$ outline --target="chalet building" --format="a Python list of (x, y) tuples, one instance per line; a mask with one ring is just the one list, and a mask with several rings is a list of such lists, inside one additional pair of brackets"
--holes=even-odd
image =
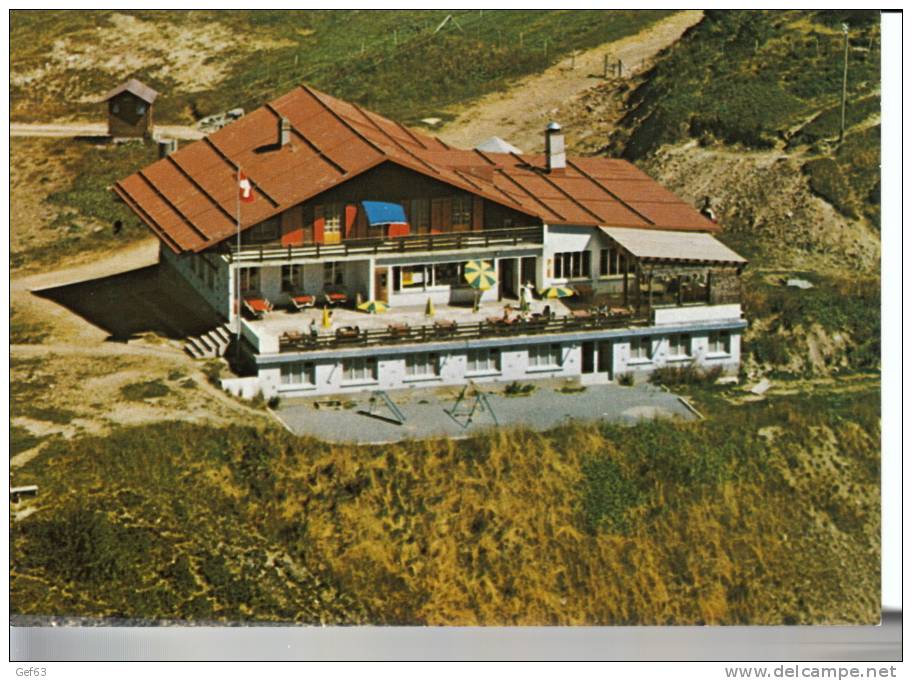
[[(561, 127), (552, 123), (543, 134), (544, 155), (458, 149), (354, 105), (303, 86), (117, 183), (114, 190), (160, 239), (162, 268), (184, 279), (226, 320), (224, 330), (196, 340), (193, 354), (220, 353), (235, 336), (252, 376), (226, 384), (247, 394), (297, 396), (426, 385), (564, 377), (590, 382), (613, 381), (626, 374), (643, 378), (658, 367), (696, 365), (737, 372), (744, 321), (740, 301), (740, 274), (747, 261), (713, 238), (720, 228), (626, 160), (566, 157)], [(468, 263), (489, 267), (495, 283), (485, 290), (471, 288), (466, 276)], [(369, 315), (356, 306), (373, 300), (390, 309)]]
[(152, 135), (153, 119), (152, 114), (153, 104), (158, 95), (155, 90), (135, 79), (130, 79), (110, 91), (101, 100), (107, 103), (108, 113), (108, 136), (115, 138), (139, 138)]

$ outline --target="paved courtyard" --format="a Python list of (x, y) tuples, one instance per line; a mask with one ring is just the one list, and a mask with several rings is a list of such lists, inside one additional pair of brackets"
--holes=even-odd
[(576, 384), (553, 380), (524, 383), (536, 387), (530, 394), (507, 397), (503, 383), (480, 385), (497, 420), (480, 403), (470, 419), (470, 413), (475, 400), (470, 391), (457, 410), (452, 411), (461, 388), (430, 388), (392, 391), (388, 394), (406, 420), (400, 425), (389, 407), (376, 399), (371, 417), (370, 392), (319, 398), (284, 400), (275, 411), (276, 416), (295, 434), (312, 436), (331, 442), (384, 443), (441, 436), (462, 437), (492, 427), (522, 425), (540, 430), (548, 429), (568, 420), (589, 421), (603, 420), (631, 424), (644, 419), (671, 418), (690, 420), (696, 418), (677, 396), (648, 384), (628, 388), (612, 384), (591, 385), (578, 392), (560, 392)]

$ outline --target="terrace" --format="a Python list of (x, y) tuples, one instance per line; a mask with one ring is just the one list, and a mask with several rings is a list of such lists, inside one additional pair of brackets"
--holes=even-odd
[(246, 340), (259, 352), (302, 352), (351, 347), (404, 344), (557, 333), (643, 325), (649, 323), (649, 314), (635, 312), (631, 307), (611, 307), (591, 308), (582, 303), (553, 299), (530, 301), (527, 312), (521, 312), (518, 301), (482, 303), (476, 312), (471, 306), (451, 305), (438, 306), (433, 317), (426, 316), (424, 307), (397, 307), (381, 314), (370, 314), (346, 308), (337, 308), (332, 311), (330, 329), (322, 326), (322, 309), (312, 309), (301, 312), (273, 311), (263, 319), (244, 322)]

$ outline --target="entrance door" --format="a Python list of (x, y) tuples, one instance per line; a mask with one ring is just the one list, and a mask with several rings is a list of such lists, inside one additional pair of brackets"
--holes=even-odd
[(536, 257), (523, 257), (521, 260), (521, 277), (520, 284), (522, 285), (531, 284), (534, 289), (537, 281), (536, 272)]
[(613, 346), (611, 342), (600, 342), (598, 349), (598, 363), (599, 371), (607, 373), (609, 380), (614, 380), (613, 353)]
[(388, 302), (388, 268), (375, 268), (374, 285), (374, 299), (379, 301)]
[(591, 341), (585, 341), (582, 345), (582, 374), (590, 374), (595, 372), (595, 343)]
[(499, 260), (498, 274), (499, 294), (499, 299), (510, 298), (518, 298), (515, 284), (516, 264), (516, 258), (507, 258)]

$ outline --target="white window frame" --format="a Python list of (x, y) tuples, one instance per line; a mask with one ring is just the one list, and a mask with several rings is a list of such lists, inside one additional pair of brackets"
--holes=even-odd
[(499, 348), (490, 347), (484, 348), (468, 349), (466, 356), (466, 375), (484, 375), (501, 373), (501, 354)]
[(431, 352), (419, 352), (407, 355), (405, 358), (406, 380), (416, 380), (438, 378), (440, 373), (440, 359), (437, 353)]
[(280, 385), (283, 387), (315, 387), (315, 366), (313, 362), (294, 362), (281, 365), (280, 370)]
[(376, 383), (378, 379), (377, 358), (372, 356), (359, 356), (342, 359), (342, 384), (357, 384)]
[(642, 364), (651, 363), (654, 354), (653, 339), (648, 336), (633, 337), (630, 341), (630, 356), (629, 363), (634, 364)]
[(562, 348), (560, 344), (552, 343), (543, 343), (527, 346), (527, 363), (529, 371), (544, 371), (558, 369), (562, 366)]
[[(707, 356), (712, 356), (719, 357), (731, 355), (731, 344), (732, 336), (730, 331), (725, 330), (719, 331), (711, 331), (708, 336), (707, 343)], [(721, 341), (721, 349), (718, 348)]]
[(689, 359), (692, 353), (691, 342), (691, 338), (686, 334), (681, 333), (677, 334), (673, 334), (668, 337), (668, 355), (669, 359)]

